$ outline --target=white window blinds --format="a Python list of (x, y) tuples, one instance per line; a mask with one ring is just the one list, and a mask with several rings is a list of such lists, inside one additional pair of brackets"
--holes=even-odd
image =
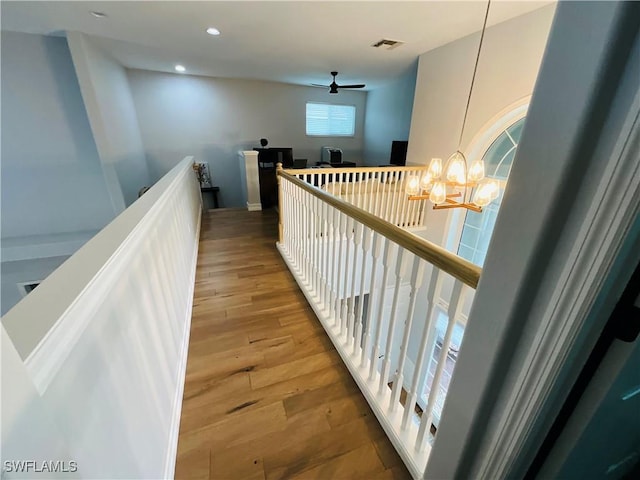
[(306, 134), (310, 136), (354, 136), (355, 132), (355, 106), (349, 105), (341, 105), (317, 103), (309, 103), (306, 104)]

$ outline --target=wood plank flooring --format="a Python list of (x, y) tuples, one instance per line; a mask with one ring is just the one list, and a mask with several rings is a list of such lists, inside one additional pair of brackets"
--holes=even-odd
[(277, 215), (274, 211), (250, 212), (243, 210), (209, 210), (203, 217), (195, 286), (194, 303), (175, 478), (206, 479), (404, 479), (410, 476), (374, 416), (275, 248), (277, 237)]

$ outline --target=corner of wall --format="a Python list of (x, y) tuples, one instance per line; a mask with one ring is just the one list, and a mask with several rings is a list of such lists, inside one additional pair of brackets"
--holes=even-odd
[(88, 35), (78, 32), (67, 32), (67, 38), (80, 85), (83, 98), (114, 207), (117, 213), (121, 211), (137, 199), (137, 192), (141, 187), (150, 185), (150, 177), (146, 156), (134, 103), (125, 68), (94, 44)]

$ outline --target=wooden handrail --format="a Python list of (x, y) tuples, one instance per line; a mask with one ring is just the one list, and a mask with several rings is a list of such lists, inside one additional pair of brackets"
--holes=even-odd
[(406, 171), (427, 170), (427, 165), (415, 165), (413, 166), (366, 167), (330, 168), (317, 168), (295, 169), (284, 169), (283, 171), (291, 175), (312, 174), (316, 175), (321, 174), (357, 173), (382, 172), (399, 172)]
[[(388, 222), (322, 190), (292, 175), (290, 170), (286, 171), (281, 168), (281, 164), (278, 164), (277, 175), (292, 183), (370, 228), (431, 264), (451, 275), (471, 287), (476, 289), (481, 272), (481, 268), (435, 244), (414, 235), (393, 224)], [(292, 170), (297, 173), (301, 170)], [(352, 171), (355, 169), (343, 169)]]

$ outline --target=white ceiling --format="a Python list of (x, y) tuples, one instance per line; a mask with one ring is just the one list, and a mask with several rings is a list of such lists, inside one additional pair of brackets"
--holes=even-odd
[[(481, 29), (486, 5), (485, 1), (350, 1), (223, 1), (64, 2), (60, 1), (34, 2), (1, 2), (2, 29), (42, 34), (59, 34), (64, 31), (80, 31), (97, 37), (96, 42), (126, 67), (171, 72), (177, 63), (184, 65), (188, 73), (223, 77), (252, 78), (300, 84), (330, 83), (330, 70), (339, 70), (338, 83), (367, 83), (367, 90), (381, 85), (404, 72), (420, 54)], [(488, 24), (495, 24), (547, 5), (551, 1), (493, 1)], [(370, 45), (383, 38), (398, 40), (406, 43), (395, 50), (374, 49)], [(207, 35), (204, 30), (210, 26), (217, 27), (222, 33), (218, 38)], [(89, 11), (105, 12), (109, 17), (103, 19), (95, 18)]]

